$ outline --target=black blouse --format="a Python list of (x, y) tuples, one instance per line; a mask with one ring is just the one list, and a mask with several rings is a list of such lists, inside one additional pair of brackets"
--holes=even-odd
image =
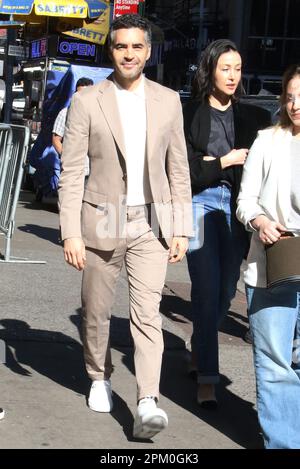
[[(191, 100), (183, 107), (185, 133), (193, 194), (196, 194), (219, 181), (223, 178), (223, 171), (221, 166), (220, 157), (210, 161), (203, 160), (203, 157), (208, 155), (208, 145), (211, 128), (210, 106), (207, 102), (203, 103), (195, 100)], [(232, 104), (234, 120), (234, 149), (250, 148), (256, 137), (258, 131), (271, 125), (271, 117), (269, 112), (263, 108), (243, 103), (237, 102)], [(243, 167), (235, 164), (232, 168), (233, 179), (232, 184), (233, 199), (236, 200), (239, 191)]]

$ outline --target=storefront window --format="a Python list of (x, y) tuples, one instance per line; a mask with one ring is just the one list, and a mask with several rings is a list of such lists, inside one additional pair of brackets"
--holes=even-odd
[(300, 42), (299, 38), (298, 40), (290, 40), (286, 42), (285, 55), (285, 60), (286, 64), (298, 63), (299, 61)]
[(268, 0), (269, 6), (269, 19), (267, 27), (268, 27), (267, 36), (284, 36), (284, 28), (287, 4), (288, 2), (280, 0)]
[(283, 40), (270, 38), (265, 41), (264, 50), (264, 67), (270, 70), (277, 70), (279, 64), (281, 64), (282, 58), (282, 54)]
[(299, 18), (300, 16), (300, 0), (252, 0), (252, 6), (247, 51), (247, 67), (253, 69), (262, 69), (269, 72), (277, 71), (279, 74), (290, 63), (299, 60), (300, 38)]
[(252, 9), (251, 19), (250, 24), (250, 35), (253, 36), (263, 36), (265, 33), (266, 20), (267, 10), (267, 4), (268, 0), (253, 0)]
[[(299, 25), (300, 9), (299, 1), (296, 1), (292, 0), (294, 1), (289, 1), (289, 5), (288, 20), (287, 26), (288, 36), (291, 37), (296, 37), (300, 38), (300, 29)], [(299, 59), (299, 48), (298, 50), (298, 61)], [(300, 45), (296, 43), (298, 48)]]

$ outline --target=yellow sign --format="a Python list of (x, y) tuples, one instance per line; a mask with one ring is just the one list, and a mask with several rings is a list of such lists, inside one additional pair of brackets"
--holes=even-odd
[[(100, 17), (95, 20), (91, 22), (84, 21), (82, 27), (73, 29), (70, 31), (64, 31), (62, 33), (73, 37), (100, 45), (104, 45), (108, 32), (109, 28), (110, 10), (109, 6)], [(62, 32), (61, 22), (59, 28)]]
[(86, 2), (82, 0), (72, 1), (72, 3), (68, 2), (68, 0), (35, 0), (34, 5), (35, 14), (43, 16), (64, 16), (76, 18), (87, 18), (87, 6)]

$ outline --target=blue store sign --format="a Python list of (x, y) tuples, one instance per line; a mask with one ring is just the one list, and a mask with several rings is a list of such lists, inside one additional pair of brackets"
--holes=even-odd
[(30, 42), (29, 57), (30, 59), (34, 59), (46, 57), (47, 55), (47, 39), (43, 38), (38, 40), (32, 41)]

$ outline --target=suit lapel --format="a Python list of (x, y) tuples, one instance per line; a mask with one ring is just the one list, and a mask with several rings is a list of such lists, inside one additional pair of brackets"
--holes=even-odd
[(109, 76), (109, 79), (101, 83), (99, 88), (99, 92), (98, 101), (101, 108), (115, 140), (124, 158), (126, 159), (125, 145), (122, 127), (117, 101), (112, 81)]
[(154, 150), (157, 140), (159, 125), (159, 117), (162, 111), (161, 106), (160, 95), (155, 91), (153, 89), (149, 80), (145, 79), (145, 89), (146, 107), (147, 129), (146, 152), (148, 162), (155, 153)]

